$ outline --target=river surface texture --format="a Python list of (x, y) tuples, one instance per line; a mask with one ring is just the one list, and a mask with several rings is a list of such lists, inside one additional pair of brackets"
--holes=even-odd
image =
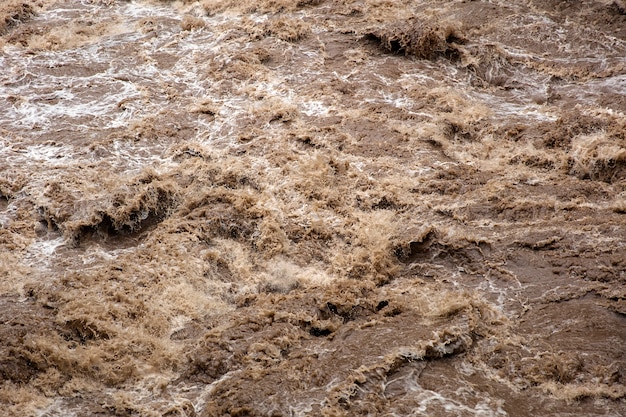
[(80, 417), (363, 416), (507, 416), (626, 416), (626, 3), (622, 0), (210, 0), (206, 1), (108, 0), (5, 0), (0, 3), (0, 416)]

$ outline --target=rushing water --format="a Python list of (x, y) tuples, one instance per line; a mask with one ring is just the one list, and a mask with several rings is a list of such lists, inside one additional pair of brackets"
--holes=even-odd
[(215, 0), (203, 1), (3, 1), (0, 11), (0, 414), (12, 416), (126, 416), (321, 415), (450, 416), (625, 415), (626, 406), (626, 7), (622, 0), (403, 1), (384, 0)]

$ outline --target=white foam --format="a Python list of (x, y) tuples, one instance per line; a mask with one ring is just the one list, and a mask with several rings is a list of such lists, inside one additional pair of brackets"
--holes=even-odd
[(314, 116), (318, 116), (323, 117), (328, 115), (330, 111), (330, 108), (320, 101), (313, 100), (309, 100), (304, 102), (300, 104), (301, 111), (309, 117)]
[(28, 246), (24, 260), (27, 265), (41, 269), (46, 269), (52, 265), (53, 257), (58, 248), (66, 243), (66, 240), (62, 237), (56, 237), (58, 238), (47, 240), (40, 240), (35, 242)]
[(68, 409), (66, 401), (62, 398), (58, 398), (53, 401), (46, 407), (36, 411), (35, 416), (40, 417), (78, 417), (81, 415), (83, 415), (81, 410), (72, 410)]
[(432, 415), (433, 411), (429, 411), (429, 407), (433, 406), (438, 408), (441, 407), (447, 412), (456, 415), (470, 415), (478, 417), (503, 417), (509, 415), (502, 408), (504, 401), (500, 400), (483, 399), (474, 406), (469, 406), (462, 403), (439, 392), (424, 389), (415, 382), (410, 381), (414, 383), (408, 385), (409, 389), (414, 393), (414, 398), (420, 405), (410, 414), (413, 416), (428, 416)]

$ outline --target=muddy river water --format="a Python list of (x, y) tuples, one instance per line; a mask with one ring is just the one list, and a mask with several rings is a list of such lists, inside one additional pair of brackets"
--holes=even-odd
[(4, 416), (581, 416), (620, 416), (626, 414), (626, 6), (622, 0), (346, 0), (231, 0), (183, 1), (11, 0), (0, 3), (0, 414)]

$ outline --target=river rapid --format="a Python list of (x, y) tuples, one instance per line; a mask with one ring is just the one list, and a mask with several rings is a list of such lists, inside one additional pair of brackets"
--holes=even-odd
[(415, 0), (319, 0), (95, 1), (11, 0), (0, 3), (0, 414), (4, 416), (520, 416), (620, 416), (626, 413), (626, 6), (622, 0)]

